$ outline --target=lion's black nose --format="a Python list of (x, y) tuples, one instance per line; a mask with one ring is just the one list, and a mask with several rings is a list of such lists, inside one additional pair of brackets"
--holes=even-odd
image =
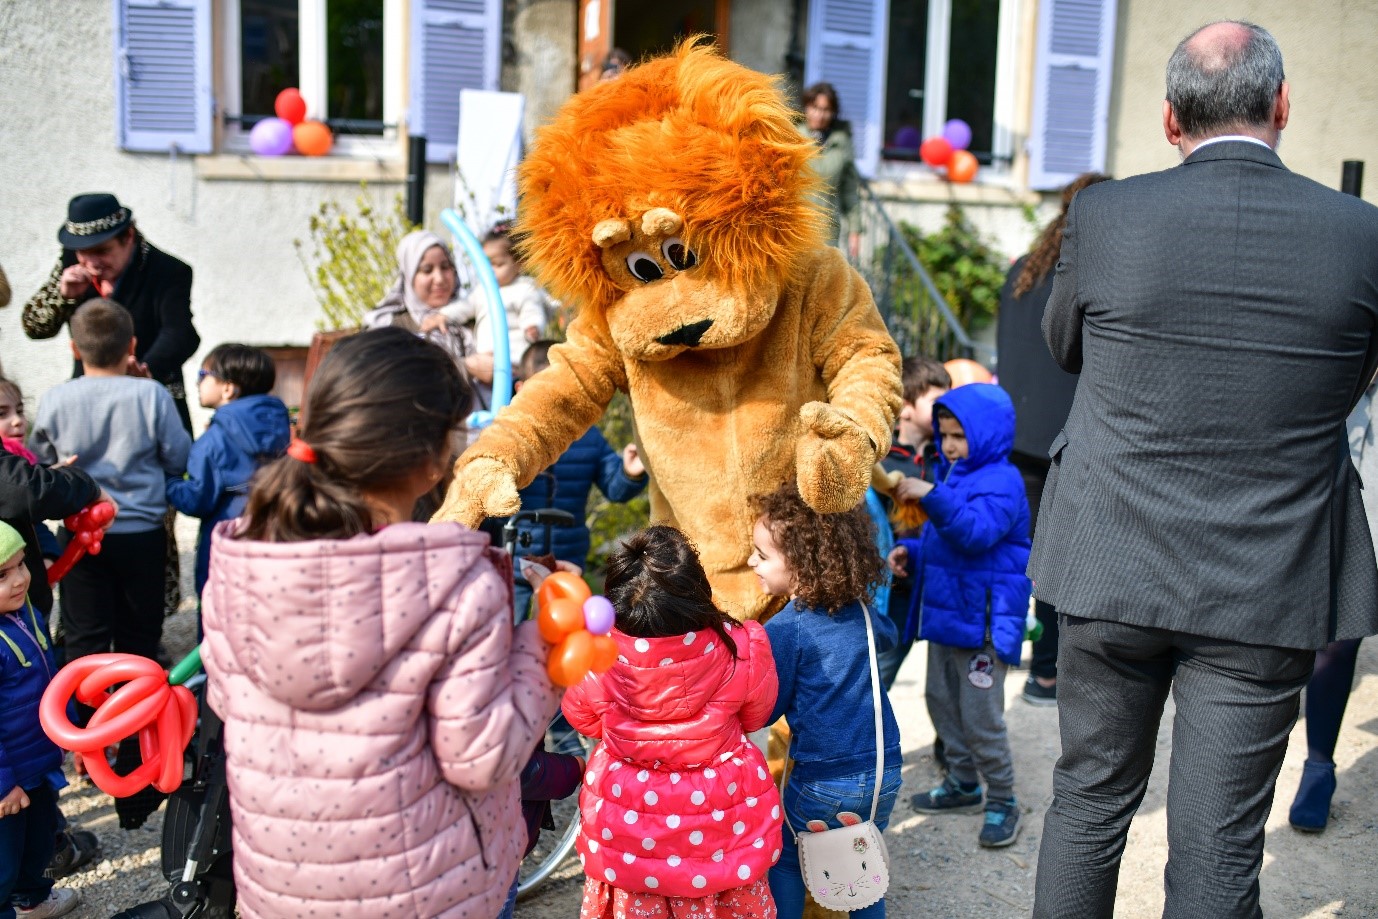
[(656, 339), (658, 343), (665, 345), (684, 345), (690, 347), (697, 347), (704, 334), (712, 324), (712, 319), (706, 319), (701, 321), (684, 325), (674, 331)]

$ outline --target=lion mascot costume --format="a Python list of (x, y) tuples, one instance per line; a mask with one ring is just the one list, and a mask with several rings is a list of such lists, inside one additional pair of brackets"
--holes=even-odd
[(476, 526), (485, 518), (518, 511), (518, 492), (596, 422), (618, 390), (629, 394), (639, 449), (649, 472), (652, 520), (682, 529), (697, 545), (718, 601), (733, 616), (756, 618), (779, 606), (761, 591), (748, 567), (754, 519), (747, 499), (794, 477), (805, 501), (822, 513), (847, 511), (863, 500), (877, 458), (886, 455), (901, 399), (900, 357), (863, 279), (822, 238), (823, 218), (810, 197), (818, 181), (809, 164), (816, 148), (798, 129), (774, 80), (725, 59), (708, 47), (691, 42), (571, 98), (536, 138), (520, 170), (519, 244), (534, 274), (552, 293), (577, 309), (565, 342), (550, 350), (550, 367), (532, 378), (456, 463), (454, 481), (436, 518)]

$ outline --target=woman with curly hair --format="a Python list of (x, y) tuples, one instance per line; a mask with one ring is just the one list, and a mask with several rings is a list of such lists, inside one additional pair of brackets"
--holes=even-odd
[[(818, 514), (803, 501), (794, 483), (751, 501), (758, 517), (753, 530), (753, 552), (748, 562), (766, 593), (790, 598), (787, 606), (766, 623), (780, 687), (770, 722), (786, 716), (792, 732), (789, 754), (795, 762), (783, 795), (786, 820), (795, 831), (841, 827), (840, 815), (854, 814), (865, 820), (870, 814), (876, 782), (881, 789), (874, 822), (884, 830), (900, 787), (902, 758), (898, 726), (886, 692), (880, 691), (885, 766), (881, 776), (876, 776), (876, 737), (866, 620), (869, 616), (878, 652), (896, 645), (897, 628), (887, 615), (870, 613), (863, 600), (882, 577), (883, 561), (876, 548), (874, 528), (863, 505), (841, 514)], [(799, 919), (804, 907), (804, 887), (794, 832), (784, 832), (781, 857), (768, 874), (780, 919)], [(886, 915), (884, 898), (851, 916), (880, 919)]]

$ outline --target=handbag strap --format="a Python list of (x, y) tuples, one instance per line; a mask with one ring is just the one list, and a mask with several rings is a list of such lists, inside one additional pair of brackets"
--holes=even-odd
[[(874, 631), (868, 606), (865, 601), (860, 600), (866, 626), (868, 645), (868, 658), (872, 693), (876, 747), (876, 765), (870, 821), (874, 822), (877, 813), (884, 767), (884, 747), (880, 687)], [(788, 753), (786, 753), (785, 765), (782, 770), (779, 786), (783, 813), (783, 797), (788, 774)], [(798, 836), (785, 812), (783, 822), (797, 842)]]
[(884, 768), (884, 753), (883, 726), (881, 704), (881, 692), (879, 679), (876, 647), (871, 615), (866, 603), (863, 599), (861, 603), (867, 631), (868, 649), (876, 742), (876, 767), (874, 780), (872, 809), (869, 819), (874, 822), (877, 813)]

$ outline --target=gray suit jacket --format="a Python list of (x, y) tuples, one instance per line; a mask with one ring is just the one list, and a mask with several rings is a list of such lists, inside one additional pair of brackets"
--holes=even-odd
[(1316, 650), (1329, 640), (1378, 633), (1378, 568), (1345, 435), (1345, 420), (1378, 366), (1378, 209), (1289, 172), (1271, 150), (1246, 142), (1221, 142), (1201, 148), (1175, 169), (1087, 187), (1070, 209), (1053, 292), (1043, 319), (1044, 335), (1058, 364), (1081, 376), (1069, 419), (1050, 449), (1051, 464), (1029, 569), (1038, 596), (1064, 613), (1262, 645)]

